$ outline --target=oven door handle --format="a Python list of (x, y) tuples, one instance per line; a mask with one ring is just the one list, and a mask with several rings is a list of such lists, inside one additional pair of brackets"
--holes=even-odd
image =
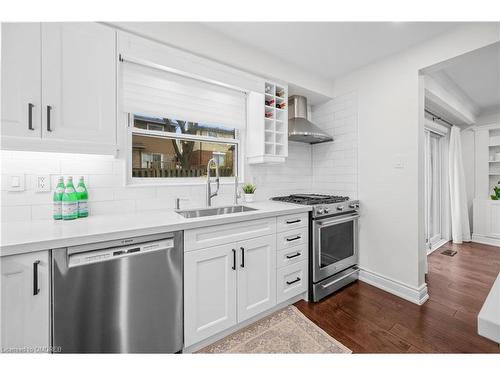
[(320, 227), (326, 227), (343, 223), (350, 221), (352, 221), (359, 218), (360, 216), (359, 214), (356, 214), (345, 217), (329, 220), (322, 220), (316, 221), (317, 225)]

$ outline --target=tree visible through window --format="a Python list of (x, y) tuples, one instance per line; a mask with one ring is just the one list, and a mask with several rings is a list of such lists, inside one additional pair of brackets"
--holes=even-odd
[[(132, 177), (200, 177), (206, 175), (206, 165), (211, 158), (215, 158), (220, 167), (220, 176), (234, 176), (236, 167), (234, 163), (237, 147), (236, 134), (235, 130), (226, 127), (172, 119), (151, 117), (139, 115), (134, 115), (134, 129), (132, 137)], [(165, 133), (160, 135), (143, 132), (140, 130), (152, 130)], [(176, 133), (176, 137), (169, 137), (168, 133)], [(183, 139), (182, 135), (188, 135), (190, 139)], [(213, 141), (205, 140), (213, 137)], [(201, 140), (192, 140), (198, 138)]]

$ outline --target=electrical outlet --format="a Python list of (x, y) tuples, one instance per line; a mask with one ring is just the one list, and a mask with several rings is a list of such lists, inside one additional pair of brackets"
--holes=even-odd
[(35, 181), (35, 191), (38, 192), (48, 192), (51, 190), (50, 177), (49, 175), (37, 175)]

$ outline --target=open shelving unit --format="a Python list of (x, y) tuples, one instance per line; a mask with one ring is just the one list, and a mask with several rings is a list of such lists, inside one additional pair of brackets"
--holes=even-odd
[[(248, 156), (248, 160), (250, 164), (265, 163), (276, 163), (283, 162), (288, 155), (288, 89), (286, 85), (268, 81), (264, 81), (264, 92), (261, 96), (253, 92), (254, 100), (250, 100), (249, 111), (249, 129), (248, 133), (252, 138), (252, 143), (248, 145), (249, 151)], [(256, 139), (263, 139), (263, 146), (256, 145)], [(262, 136), (259, 132), (262, 123)], [(258, 118), (259, 111), (262, 117)], [(258, 110), (262, 107), (263, 111)]]

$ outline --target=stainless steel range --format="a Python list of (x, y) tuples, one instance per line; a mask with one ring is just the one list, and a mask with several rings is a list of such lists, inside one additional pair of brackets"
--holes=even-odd
[(358, 279), (358, 234), (359, 200), (351, 200), (347, 197), (315, 194), (298, 194), (288, 196), (271, 198), (272, 200), (314, 206), (310, 216), (309, 231), (310, 235), (309, 254), (309, 299), (315, 302), (348, 284)]

